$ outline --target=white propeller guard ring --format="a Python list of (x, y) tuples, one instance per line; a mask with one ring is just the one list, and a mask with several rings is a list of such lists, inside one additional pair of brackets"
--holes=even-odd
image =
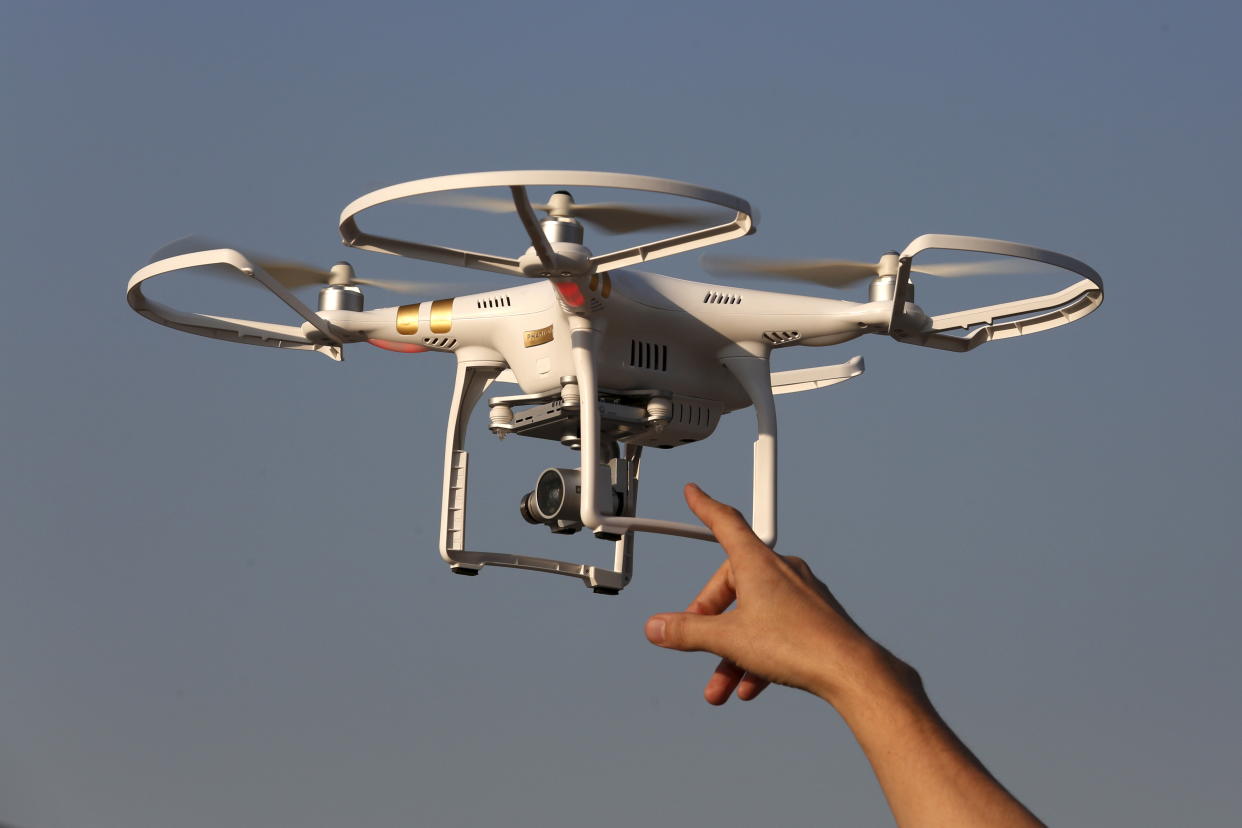
[(593, 272), (604, 272), (699, 248), (750, 234), (757, 226), (757, 214), (745, 200), (727, 193), (675, 180), (629, 174), (585, 171), (524, 170), (457, 174), (421, 179), (385, 187), (354, 200), (341, 213), (339, 227), (343, 243), (357, 248), (526, 278), (517, 259), (372, 235), (358, 227), (357, 216), (364, 211), (392, 201), (439, 192), (486, 187), (542, 186), (563, 187), (596, 187), (645, 191), (694, 199), (736, 211), (734, 219), (727, 223), (592, 257), (590, 261)]
[[(1013, 242), (979, 237), (941, 234), (925, 234), (913, 240), (900, 254), (902, 280), (908, 279), (912, 260), (918, 253), (933, 249), (988, 253), (1036, 261), (1070, 271), (1084, 278), (1060, 292), (932, 317), (930, 329), (922, 332), (898, 331), (893, 334), (902, 341), (953, 351), (968, 351), (988, 341), (1019, 336), (1064, 325), (1083, 318), (1096, 310), (1103, 301), (1103, 278), (1091, 267), (1082, 261), (1060, 253)], [(976, 328), (966, 336), (948, 335), (944, 331)], [(1024, 318), (998, 323), (994, 320), (1019, 315)]]
[[(237, 250), (221, 248), (174, 256), (151, 263), (133, 274), (127, 286), (126, 300), (132, 309), (150, 320), (174, 329), (202, 336), (253, 345), (318, 351), (338, 361), (342, 358), (341, 340), (327, 323), (286, 288), (262, 269), (252, 263)], [(314, 343), (302, 333), (301, 327), (180, 311), (149, 299), (142, 291), (143, 282), (171, 272), (205, 265), (226, 265), (257, 281), (323, 334), (329, 343)]]

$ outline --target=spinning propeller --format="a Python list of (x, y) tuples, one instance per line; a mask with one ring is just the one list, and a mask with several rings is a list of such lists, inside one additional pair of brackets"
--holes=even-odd
[[(567, 191), (559, 191), (552, 194), (548, 203), (531, 203), (532, 208), (546, 213), (553, 218), (572, 218), (588, 223), (607, 233), (620, 234), (667, 227), (700, 226), (719, 222), (721, 212), (707, 209), (645, 207), (618, 202), (576, 203)], [(426, 199), (430, 203), (498, 214), (518, 212), (513, 199), (454, 192), (449, 192)]]
[[(760, 275), (836, 288), (846, 288), (875, 278), (881, 275), (883, 261), (874, 263), (832, 259), (786, 260), (710, 255), (703, 255), (699, 261), (703, 269), (715, 275)], [(1011, 259), (1009, 260), (930, 263), (913, 265), (910, 271), (945, 278), (1034, 272), (1038, 270), (1038, 262)]]

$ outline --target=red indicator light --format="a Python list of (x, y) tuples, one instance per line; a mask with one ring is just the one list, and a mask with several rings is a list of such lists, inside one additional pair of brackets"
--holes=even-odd
[(571, 282), (555, 282), (556, 288), (566, 303), (572, 307), (581, 307), (585, 305), (585, 299), (578, 285)]

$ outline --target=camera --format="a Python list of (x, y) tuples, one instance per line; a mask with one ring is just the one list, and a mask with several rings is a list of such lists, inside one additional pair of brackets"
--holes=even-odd
[[(521, 515), (527, 523), (547, 525), (554, 534), (572, 534), (583, 528), (580, 518), (581, 479), (579, 469), (553, 468), (543, 470), (538, 477), (534, 489), (522, 497), (519, 506)], [(615, 491), (609, 491), (610, 499), (608, 514), (620, 514), (622, 505), (622, 494)]]

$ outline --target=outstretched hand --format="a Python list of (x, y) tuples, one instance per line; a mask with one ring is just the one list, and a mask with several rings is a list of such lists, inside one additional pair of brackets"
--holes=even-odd
[(933, 709), (917, 673), (866, 635), (801, 559), (779, 555), (760, 541), (740, 514), (692, 484), (685, 488), (686, 502), (722, 545), (728, 557), (684, 612), (653, 614), (646, 623), (646, 635), (653, 643), (670, 649), (713, 652), (723, 658), (703, 691), (707, 702), (723, 705), (735, 691), (741, 700), (753, 699), (772, 681), (811, 691), (840, 711), (871, 763), (899, 827), (955, 825), (964, 828), (1027, 828), (1043, 824), (990, 775)]
[(835, 705), (877, 667), (892, 670), (894, 659), (863, 632), (801, 558), (781, 556), (761, 542), (737, 510), (712, 498), (693, 483), (685, 487), (686, 502), (702, 522), (712, 530), (728, 557), (684, 612), (655, 614), (646, 622), (646, 635), (651, 642), (671, 649), (709, 651), (723, 658), (705, 687), (704, 696), (711, 705), (724, 704), (735, 691), (740, 699), (752, 700), (772, 681), (810, 691)]

